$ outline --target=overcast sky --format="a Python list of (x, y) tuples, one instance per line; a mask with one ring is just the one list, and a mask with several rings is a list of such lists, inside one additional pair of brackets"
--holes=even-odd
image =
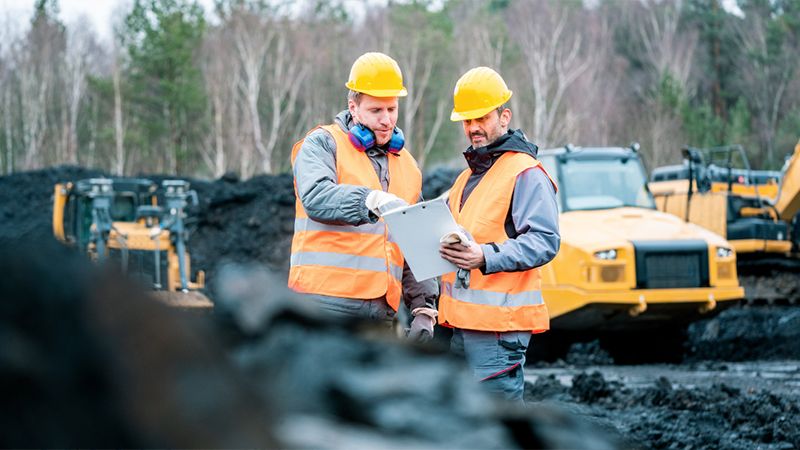
[[(121, 6), (130, 5), (133, 0), (59, 0), (60, 18), (68, 25), (75, 22), (82, 15), (86, 15), (102, 40), (109, 39), (111, 33), (112, 13)], [(0, 0), (0, 23), (10, 20), (17, 32), (26, 28), (32, 13), (34, 0)], [(736, 5), (736, 0), (722, 0), (723, 5), (727, 10), (741, 14), (741, 12)], [(213, 0), (198, 0), (208, 13), (213, 9)], [(365, 2), (372, 2), (376, 0), (350, 0), (354, 3)]]
[[(95, 30), (102, 39), (107, 39), (111, 36), (112, 13), (124, 6), (132, 5), (133, 0), (59, 0), (60, 18), (68, 25), (77, 21), (81, 15), (85, 15), (92, 24)], [(0, 10), (4, 19), (11, 18), (18, 31), (26, 27), (32, 15), (34, 0), (0, 0)], [(198, 0), (208, 13), (213, 9), (213, 0)], [(122, 10), (127, 12), (128, 6)]]

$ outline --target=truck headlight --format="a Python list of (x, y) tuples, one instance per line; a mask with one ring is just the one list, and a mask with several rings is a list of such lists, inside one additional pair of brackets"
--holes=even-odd
[(616, 260), (617, 256), (617, 251), (614, 249), (609, 249), (611, 250), (607, 250), (596, 252), (594, 253), (594, 257), (603, 260)]
[(717, 247), (716, 252), (717, 257), (720, 258), (727, 258), (732, 257), (733, 253), (732, 249), (724, 247)]

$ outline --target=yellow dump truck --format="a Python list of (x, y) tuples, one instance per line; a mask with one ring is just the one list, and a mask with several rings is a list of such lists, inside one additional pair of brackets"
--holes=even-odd
[(738, 269), (749, 300), (784, 301), (795, 302), (800, 300), (800, 189), (800, 143), (798, 143), (781, 171), (752, 170), (742, 147), (737, 145), (702, 149), (687, 147), (683, 149), (684, 161), (683, 165), (655, 168), (649, 186), (655, 197), (657, 208), (692, 223), (705, 227), (726, 238), (738, 254)]
[(631, 331), (667, 327), (675, 328), (734, 304), (745, 295), (737, 279), (736, 254), (731, 244), (717, 234), (658, 210), (647, 184), (647, 176), (636, 145), (630, 147), (584, 148), (568, 146), (562, 148), (542, 150), (537, 157), (559, 185), (558, 198), (560, 213), (561, 248), (556, 258), (542, 269), (542, 288), (551, 316), (552, 330), (581, 331)]

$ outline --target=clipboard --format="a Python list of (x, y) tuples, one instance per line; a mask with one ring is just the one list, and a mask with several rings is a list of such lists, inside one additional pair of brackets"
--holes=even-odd
[(416, 280), (421, 281), (436, 277), (448, 273), (457, 271), (458, 267), (441, 257), (439, 253), (440, 239), (444, 234), (460, 230), (443, 197), (396, 209), (386, 213), (382, 216), (388, 227), (390, 236), (399, 246)]

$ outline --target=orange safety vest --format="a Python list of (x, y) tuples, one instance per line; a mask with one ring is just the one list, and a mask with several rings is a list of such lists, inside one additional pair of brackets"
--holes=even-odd
[[(332, 225), (321, 223), (309, 218), (297, 194), (297, 186), (295, 182), (296, 212), (288, 286), (297, 292), (367, 300), (379, 298), (385, 295), (388, 304), (397, 312), (401, 298), (404, 258), (397, 244), (393, 242), (382, 219), (373, 224), (351, 225)], [(368, 156), (355, 148), (349, 140), (347, 133), (336, 124), (319, 127), (329, 132), (336, 142), (336, 163), (337, 183), (362, 186), (375, 190), (383, 190), (379, 179)], [(388, 155), (389, 191), (410, 204), (416, 203), (421, 193), (421, 173), (415, 161), (405, 148), (395, 155)], [(293, 145), (291, 162), (293, 166), (304, 139)]]
[[(446, 326), (472, 330), (503, 332), (508, 331), (531, 331), (535, 334), (549, 329), (549, 316), (541, 294), (541, 282), (538, 268), (517, 272), (502, 272), (485, 275), (478, 269), (471, 270), (469, 288), (455, 288), (455, 272), (444, 275), (442, 279), (442, 292), (439, 304), (439, 323)], [(467, 169), (457, 178), (449, 194), (449, 207), (457, 223), (470, 232), (478, 244), (493, 243), (500, 244), (509, 238), (505, 231), (505, 221), (510, 207), (517, 176), (525, 170), (539, 166), (539, 161), (526, 154), (515, 152), (506, 152), (498, 159), (479, 182), (461, 208), (462, 194), (472, 170)]]

